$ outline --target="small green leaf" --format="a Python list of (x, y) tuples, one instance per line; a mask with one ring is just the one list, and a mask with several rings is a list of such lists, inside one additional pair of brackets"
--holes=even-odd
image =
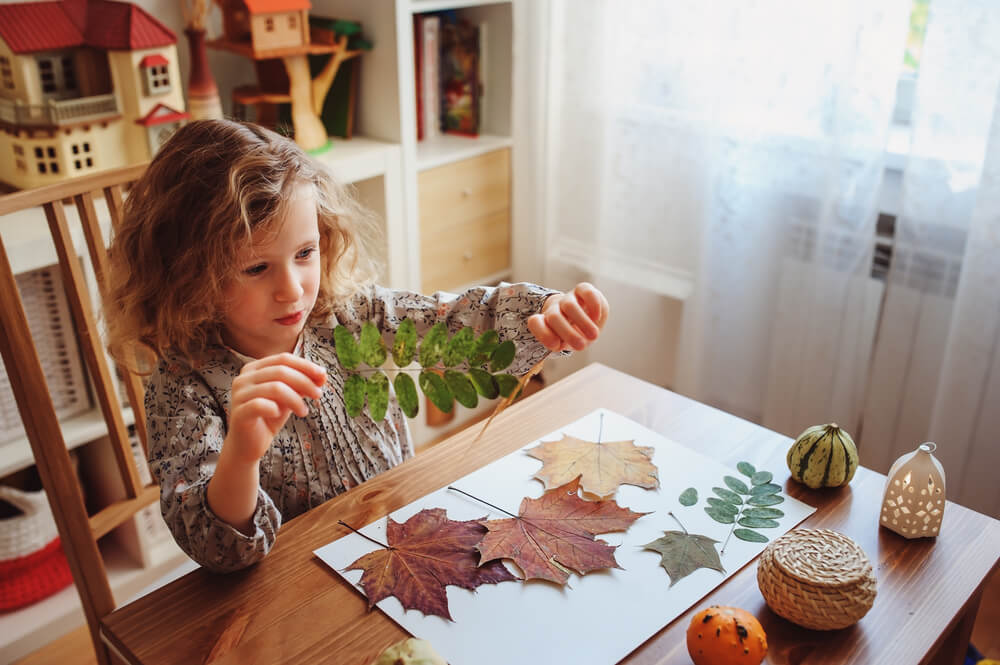
[(751, 517), (745, 515), (738, 520), (738, 522), (741, 526), (753, 528), (775, 528), (779, 526), (778, 522), (771, 519)]
[(718, 487), (713, 487), (713, 492), (718, 496), (728, 502), (734, 504), (739, 505), (743, 504), (743, 499), (736, 493), (727, 489)]
[(719, 511), (729, 513), (734, 516), (740, 512), (740, 508), (736, 505), (715, 497), (708, 497), (706, 500), (709, 505), (719, 510)]
[(346, 369), (355, 369), (360, 362), (361, 358), (359, 350), (353, 334), (349, 329), (342, 325), (337, 325), (334, 329), (334, 341), (336, 354), (341, 365)]
[(487, 362), (491, 353), (499, 346), (499, 336), (496, 330), (490, 329), (483, 332), (477, 340), (474, 349), (474, 358), (477, 362), (473, 364), (481, 365)]
[(768, 542), (769, 539), (765, 536), (749, 529), (739, 528), (733, 530), (733, 535), (740, 539), (748, 542), (763, 543)]
[(512, 363), (515, 356), (515, 346), (512, 340), (507, 340), (499, 345), (491, 354), (490, 367), (491, 371), (495, 373), (507, 368)]
[(417, 338), (414, 321), (406, 317), (400, 324), (396, 332), (393, 344), (392, 350), (394, 361), (397, 367), (403, 368), (412, 363), (417, 347)]
[(772, 495), (755, 496), (751, 497), (747, 500), (747, 504), (754, 506), (769, 506), (779, 504), (783, 502), (784, 498), (779, 495), (772, 494)]
[(419, 410), (419, 400), (415, 384), (412, 378), (409, 374), (402, 372), (398, 372), (393, 382), (398, 402), (401, 409), (408, 418), (412, 418), (416, 416)]
[(461, 363), (471, 355), (475, 346), (475, 342), (474, 331), (469, 327), (464, 327), (457, 332), (448, 342), (443, 354), (443, 364), (447, 367), (453, 367)]
[(778, 485), (773, 483), (766, 483), (764, 484), (757, 485), (750, 489), (751, 496), (762, 496), (780, 493), (782, 488)]
[(784, 515), (783, 511), (774, 508), (764, 507), (752, 507), (744, 509), (743, 514), (746, 517), (750, 517), (766, 519), (777, 519), (785, 516)]
[(370, 376), (367, 381), (366, 391), (368, 399), (369, 413), (372, 419), (377, 422), (383, 420), (385, 417), (389, 399), (389, 381), (386, 375), (382, 371), (377, 371)]
[(704, 508), (705, 512), (716, 521), (723, 524), (733, 524), (735, 517), (734, 515), (710, 506)]
[(364, 378), (357, 374), (352, 374), (346, 380), (344, 386), (344, 399), (347, 412), (350, 417), (356, 417), (362, 412), (365, 402), (366, 382)]
[(419, 364), (424, 368), (429, 368), (435, 366), (441, 359), (448, 337), (448, 330), (446, 326), (443, 322), (438, 322), (428, 331), (420, 345), (419, 356)]
[(453, 408), (453, 397), (445, 381), (441, 376), (434, 372), (425, 370), (421, 372), (418, 379), (420, 388), (435, 406), (443, 412), (450, 413)]
[(773, 477), (772, 473), (768, 471), (760, 471), (755, 473), (751, 477), (751, 482), (754, 486), (770, 483)]
[(375, 324), (370, 321), (366, 321), (362, 327), (359, 346), (361, 358), (369, 367), (381, 367), (385, 361), (387, 356), (386, 347), (379, 331)]
[(737, 468), (740, 473), (748, 477), (752, 477), (756, 471), (754, 466), (748, 462), (742, 461), (737, 464)]
[(495, 399), (499, 394), (499, 390), (496, 382), (488, 372), (479, 368), (473, 367), (469, 369), (468, 375), (479, 394), (488, 399)]
[(726, 475), (723, 480), (725, 484), (733, 491), (744, 495), (749, 494), (749, 489), (745, 483), (734, 477)]
[(698, 497), (697, 490), (693, 487), (689, 487), (680, 494), (679, 499), (680, 504), (684, 506), (691, 506), (698, 502)]
[(462, 405), (468, 408), (474, 408), (478, 403), (478, 399), (477, 392), (471, 380), (462, 373), (454, 370), (445, 370), (444, 377), (445, 381), (457, 401)]
[(517, 387), (518, 379), (512, 375), (506, 374), (494, 374), (493, 378), (497, 384), (499, 393), (504, 397), (509, 397)]

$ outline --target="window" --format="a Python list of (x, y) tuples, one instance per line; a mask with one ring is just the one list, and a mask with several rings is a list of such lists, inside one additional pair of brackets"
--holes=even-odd
[(268, 32), (274, 32), (274, 19), (271, 17), (267, 17), (265, 20), (265, 30)]
[(167, 93), (172, 89), (169, 71), (169, 62), (164, 56), (156, 55), (145, 56), (140, 63), (142, 71), (144, 91), (146, 95), (155, 95)]
[(57, 89), (55, 81), (55, 75), (53, 69), (52, 60), (45, 59), (38, 61), (43, 93), (54, 93)]
[(58, 154), (55, 146), (35, 146), (34, 153), (36, 163), (36, 167), (39, 174), (58, 174), (60, 171), (58, 160)]
[(60, 55), (49, 57), (42, 57), (37, 59), (39, 73), (43, 94), (54, 96), (72, 96), (78, 93), (77, 81), (75, 74), (75, 64), (71, 55)]
[(94, 166), (93, 158), (91, 154), (91, 147), (88, 141), (83, 143), (71, 145), (71, 151), (74, 157), (73, 162), (74, 169), (78, 171), (91, 168)]
[(0, 56), (0, 83), (5, 89), (12, 90), (15, 88), (13, 76), (12, 64), (9, 58), (5, 56)]
[(297, 19), (296, 15), (292, 14), (288, 16), (288, 27), (291, 29), (297, 29)]

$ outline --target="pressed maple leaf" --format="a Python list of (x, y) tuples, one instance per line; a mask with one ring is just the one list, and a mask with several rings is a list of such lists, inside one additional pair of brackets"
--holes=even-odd
[(518, 580), (498, 559), (479, 565), (480, 558), (475, 546), (486, 533), (481, 520), (455, 521), (447, 519), (445, 509), (424, 509), (401, 524), (388, 518), (387, 539), (389, 547), (373, 551), (357, 559), (345, 570), (364, 570), (360, 583), (368, 597), (369, 607), (389, 596), (395, 596), (405, 609), (416, 609), (427, 615), (436, 615), (452, 620), (448, 608), (445, 585), (453, 585), (471, 590), (482, 584)]
[(649, 489), (657, 488), (659, 484), (656, 466), (651, 463), (653, 448), (636, 446), (634, 441), (593, 442), (564, 434), (562, 440), (545, 442), (525, 452), (544, 462), (543, 467), (535, 476), (545, 484), (546, 490), (562, 485), (576, 477), (581, 476), (580, 484), (584, 491), (597, 496), (604, 497), (612, 495), (621, 484), (629, 484)]
[(662, 556), (660, 564), (670, 576), (670, 587), (699, 568), (709, 568), (725, 573), (715, 546), (719, 541), (701, 535), (678, 531), (666, 531), (662, 537), (643, 546), (644, 548), (659, 552)]
[(581, 574), (602, 568), (620, 568), (614, 556), (616, 547), (594, 537), (598, 534), (626, 530), (634, 521), (646, 513), (637, 513), (622, 507), (612, 500), (586, 501), (578, 497), (579, 477), (562, 486), (548, 491), (537, 499), (523, 498), (517, 518), (481, 521), (489, 532), (477, 546), (484, 562), (503, 557), (511, 559), (523, 570), (525, 579), (544, 579), (565, 585), (571, 569)]

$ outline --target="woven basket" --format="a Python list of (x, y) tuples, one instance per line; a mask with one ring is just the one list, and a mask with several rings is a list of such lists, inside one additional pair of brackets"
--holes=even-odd
[(843, 534), (825, 529), (798, 529), (788, 533), (771, 543), (761, 555), (757, 573), (758, 585), (769, 607), (777, 614), (803, 627), (818, 630), (831, 630), (843, 628), (854, 624), (866, 614), (873, 604), (876, 593), (876, 579), (868, 557), (858, 544)]
[(57, 592), (72, 583), (72, 576), (65, 556), (61, 547), (56, 526), (44, 491), (26, 492), (10, 487), (0, 485), (0, 498), (18, 508), (23, 514), (0, 520), (0, 613), (31, 604)]

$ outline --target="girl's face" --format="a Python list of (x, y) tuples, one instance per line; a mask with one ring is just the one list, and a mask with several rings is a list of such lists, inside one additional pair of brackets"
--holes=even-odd
[(232, 348), (255, 359), (293, 350), (297, 340), (316, 301), (320, 282), (321, 266), (319, 251), (320, 238), (314, 190), (311, 185), (298, 185), (293, 191), (283, 219), (278, 222), (277, 231), (269, 230), (254, 236), (252, 246), (241, 254), (238, 273), (224, 289), (223, 340)]

